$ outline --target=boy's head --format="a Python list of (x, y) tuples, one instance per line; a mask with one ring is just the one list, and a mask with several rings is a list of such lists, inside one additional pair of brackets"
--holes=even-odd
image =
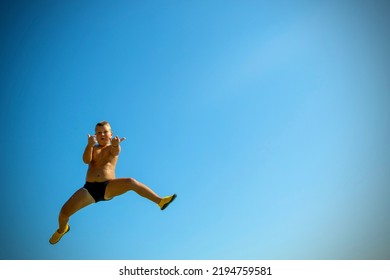
[(102, 122), (97, 123), (95, 129), (95, 131), (97, 127), (102, 127), (107, 126), (110, 130), (111, 132), (111, 127), (109, 123), (110, 122), (104, 121), (100, 121)]
[(110, 124), (106, 121), (102, 121), (98, 123), (97, 122), (95, 129), (96, 140), (97, 140), (99, 145), (103, 146), (109, 144), (111, 140), (112, 136), (112, 130)]

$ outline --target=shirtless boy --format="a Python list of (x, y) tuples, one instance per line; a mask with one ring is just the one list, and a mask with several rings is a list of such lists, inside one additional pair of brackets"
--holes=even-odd
[(112, 132), (110, 124), (106, 121), (102, 121), (97, 124), (95, 128), (95, 135), (88, 135), (88, 142), (83, 155), (83, 162), (89, 165), (87, 173), (85, 185), (74, 193), (72, 197), (63, 205), (59, 214), (59, 228), (52, 236), (49, 241), (52, 244), (56, 244), (70, 229), (68, 222), (70, 217), (79, 210), (91, 204), (101, 201), (106, 201), (130, 191), (134, 191), (138, 194), (154, 202), (163, 210), (176, 198), (176, 194), (162, 198), (148, 187), (132, 178), (115, 178), (115, 169), (121, 148), (119, 144), (126, 139), (117, 137), (112, 138)]

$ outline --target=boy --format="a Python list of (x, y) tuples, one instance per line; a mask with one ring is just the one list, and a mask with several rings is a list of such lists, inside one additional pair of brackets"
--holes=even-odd
[(52, 236), (49, 241), (52, 244), (56, 244), (70, 229), (68, 222), (70, 217), (79, 210), (93, 203), (109, 200), (130, 191), (134, 191), (140, 195), (154, 202), (163, 210), (176, 198), (176, 194), (162, 198), (145, 185), (132, 178), (125, 178), (115, 179), (115, 169), (121, 148), (119, 144), (126, 139), (117, 137), (112, 138), (112, 132), (110, 124), (106, 121), (102, 121), (97, 124), (95, 128), (95, 135), (88, 135), (88, 143), (83, 154), (83, 162), (89, 165), (87, 173), (85, 185), (74, 193), (72, 197), (65, 203), (61, 209), (58, 220), (59, 222), (59, 228)]

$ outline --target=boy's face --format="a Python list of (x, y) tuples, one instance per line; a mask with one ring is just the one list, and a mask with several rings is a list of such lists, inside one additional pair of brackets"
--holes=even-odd
[(106, 125), (102, 126), (96, 126), (95, 131), (96, 139), (99, 145), (102, 146), (106, 146), (104, 145), (110, 144), (112, 136), (112, 132), (110, 126)]

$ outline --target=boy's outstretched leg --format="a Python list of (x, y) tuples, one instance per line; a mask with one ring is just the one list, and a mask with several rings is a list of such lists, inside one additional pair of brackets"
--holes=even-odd
[(105, 195), (105, 199), (110, 199), (116, 196), (121, 195), (129, 191), (134, 191), (141, 196), (146, 198), (152, 201), (158, 205), (162, 211), (164, 209), (177, 197), (174, 195), (162, 198), (159, 196), (151, 189), (144, 184), (132, 178), (124, 178), (122, 179), (117, 179), (111, 180), (107, 187)]

